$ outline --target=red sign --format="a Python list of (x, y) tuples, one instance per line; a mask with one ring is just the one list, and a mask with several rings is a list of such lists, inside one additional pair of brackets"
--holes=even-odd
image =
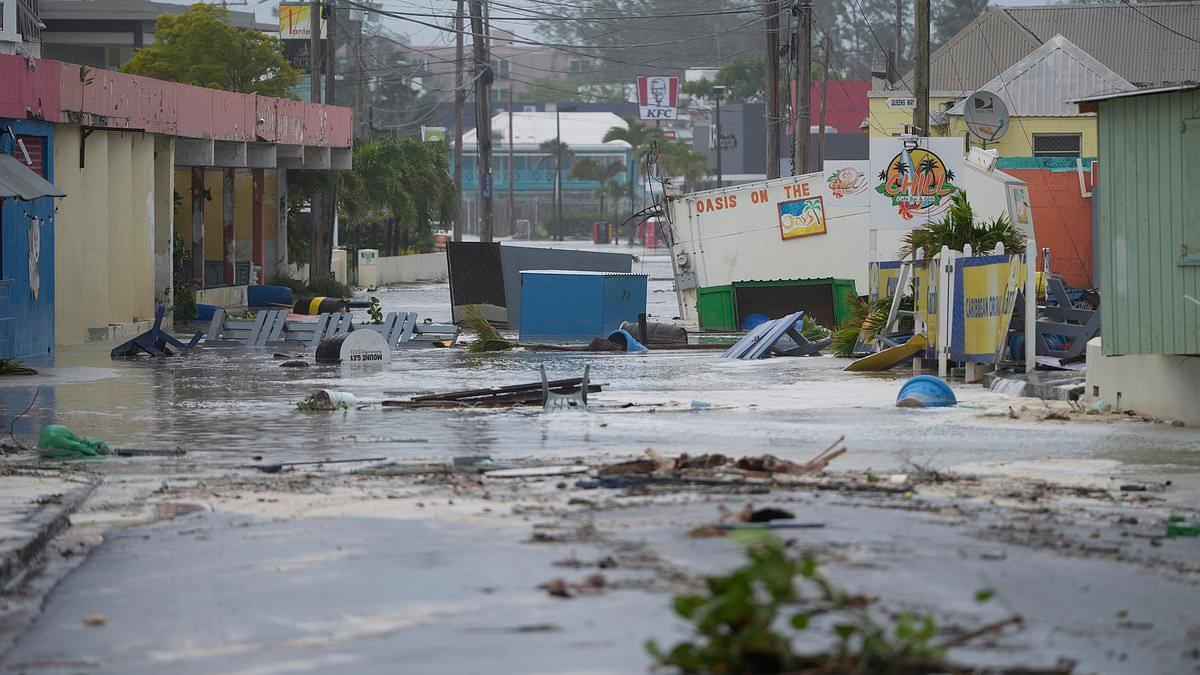
[(677, 116), (679, 78), (674, 76), (639, 76), (638, 84), (639, 118), (645, 120), (674, 120)]

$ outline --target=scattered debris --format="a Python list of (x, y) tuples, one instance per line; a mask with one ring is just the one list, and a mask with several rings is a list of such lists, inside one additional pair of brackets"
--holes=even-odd
[(43, 426), (40, 433), (38, 446), (40, 456), (45, 459), (56, 460), (90, 459), (110, 454), (109, 445), (104, 440), (87, 437), (77, 437), (67, 426), (59, 424), (48, 424)]
[(264, 473), (278, 473), (287, 468), (300, 466), (369, 462), (386, 461), (387, 457), (371, 457), (367, 458), (343, 459), (304, 461), (289, 462), (260, 465), (245, 465), (241, 468), (251, 468), (256, 469)]
[(731, 460), (723, 454), (706, 454), (695, 457), (690, 457), (686, 452), (677, 458), (674, 465), (675, 470), (696, 469), (713, 469), (728, 464)]
[(469, 352), (491, 352), (508, 350), (518, 346), (516, 342), (507, 339), (486, 319), (481, 309), (476, 305), (467, 305), (464, 309), (464, 317), (461, 322), (464, 328), (476, 333), (476, 339), (468, 347)]
[[(405, 400), (384, 400), (381, 405), (388, 408), (420, 408), (489, 407), (540, 406), (544, 405), (543, 382), (530, 383), (501, 387), (458, 391), (418, 396)], [(577, 391), (583, 384), (583, 378), (570, 378), (545, 382), (552, 393), (571, 394)], [(588, 383), (588, 393), (596, 393), (601, 391), (601, 385)]]
[(599, 477), (607, 477), (637, 474), (649, 475), (661, 469), (659, 462), (652, 459), (639, 459), (603, 467), (598, 472)]
[(569, 475), (589, 472), (590, 468), (586, 466), (572, 465), (552, 465), (546, 466), (516, 468), (491, 471), (485, 474), (488, 478), (520, 478), (543, 477)]
[(778, 520), (791, 519), (795, 519), (795, 514), (787, 510), (776, 508), (769, 507), (765, 508), (752, 510), (746, 522), (755, 523), (764, 523)]
[(25, 366), (20, 362), (14, 359), (0, 358), (0, 376), (11, 375), (19, 375), (26, 376), (39, 374), (37, 370)]
[(743, 457), (736, 462), (735, 467), (747, 471), (770, 474), (777, 473), (799, 475), (814, 473), (825, 469), (831, 461), (839, 457), (847, 451), (845, 447), (837, 448), (843, 442), (845, 437), (841, 436), (831, 445), (808, 462), (802, 464), (779, 458), (769, 454), (753, 457)]
[(580, 595), (593, 595), (601, 593), (608, 585), (606, 577), (601, 574), (593, 574), (578, 582), (568, 582), (562, 578), (555, 579), (539, 587), (546, 590), (549, 595), (562, 598), (571, 598)]
[(789, 356), (813, 356), (832, 343), (832, 333), (807, 319), (804, 312), (800, 311), (778, 319), (766, 321), (756, 327), (727, 350), (721, 358), (732, 359), (756, 360), (770, 355)]
[(297, 404), (297, 409), (301, 411), (324, 411), (345, 410), (356, 405), (358, 401), (354, 395), (347, 392), (325, 389), (314, 392), (307, 398)]
[(1200, 537), (1200, 522), (1188, 522), (1184, 516), (1176, 515), (1169, 516), (1167, 527), (1167, 538), (1186, 537)]
[(285, 368), (305, 368), (309, 367), (308, 362), (303, 360), (288, 360), (280, 364), (280, 367)]
[(83, 619), (83, 625), (90, 627), (101, 627), (107, 625), (107, 618), (105, 614), (99, 613), (96, 613), (89, 615)]
[(178, 354), (185, 354), (197, 345), (203, 336), (203, 332), (197, 331), (188, 343), (183, 343), (160, 327), (165, 314), (165, 307), (157, 305), (152, 327), (147, 331), (113, 348), (110, 353), (111, 358), (132, 358), (144, 354), (154, 357), (172, 356)]

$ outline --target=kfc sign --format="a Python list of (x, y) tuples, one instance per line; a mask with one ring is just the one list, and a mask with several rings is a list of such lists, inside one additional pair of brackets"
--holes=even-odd
[(639, 117), (643, 120), (673, 120), (677, 118), (679, 82), (679, 77), (655, 76), (640, 76), (638, 80)]

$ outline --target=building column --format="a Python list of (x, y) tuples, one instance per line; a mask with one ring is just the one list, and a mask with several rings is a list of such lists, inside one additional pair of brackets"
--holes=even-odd
[(264, 255), (264, 200), (265, 178), (263, 169), (252, 169), (252, 253), (251, 257), (252, 273), (251, 284), (265, 284)]
[(224, 283), (228, 286), (236, 285), (236, 241), (234, 215), (235, 168), (226, 168), (223, 172), (222, 198), (223, 230), (222, 245), (224, 265)]
[[(174, 190), (174, 148), (173, 139), (168, 136), (154, 136), (153, 194), (153, 230), (155, 265), (154, 287), (156, 296), (156, 302), (171, 308), (174, 300), (173, 291), (174, 210), (172, 197)], [(168, 328), (172, 327), (170, 311), (164, 319), (164, 326)]]
[(287, 205), (288, 183), (288, 171), (284, 169), (276, 169), (276, 176), (276, 246), (276, 274), (287, 277), (287, 269), (289, 265), (288, 242), (288, 216)]
[(205, 199), (204, 172), (204, 167), (194, 167), (190, 170), (192, 175), (191, 188), (192, 222), (191, 221), (192, 238), (193, 278), (197, 289), (205, 288), (204, 271), (205, 256), (204, 249), (204, 203)]

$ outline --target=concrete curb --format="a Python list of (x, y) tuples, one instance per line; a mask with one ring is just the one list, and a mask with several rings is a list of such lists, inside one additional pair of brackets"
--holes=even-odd
[[(23, 576), (31, 562), (44, 552), (49, 543), (70, 524), (70, 517), (91, 494), (101, 482), (99, 477), (88, 477), (88, 482), (64, 493), (56, 503), (46, 505), (33, 514), (28, 521), (32, 526), (32, 534), (24, 540), (5, 547), (0, 553), (0, 590), (6, 590)], [(35, 471), (28, 471), (32, 476)]]

